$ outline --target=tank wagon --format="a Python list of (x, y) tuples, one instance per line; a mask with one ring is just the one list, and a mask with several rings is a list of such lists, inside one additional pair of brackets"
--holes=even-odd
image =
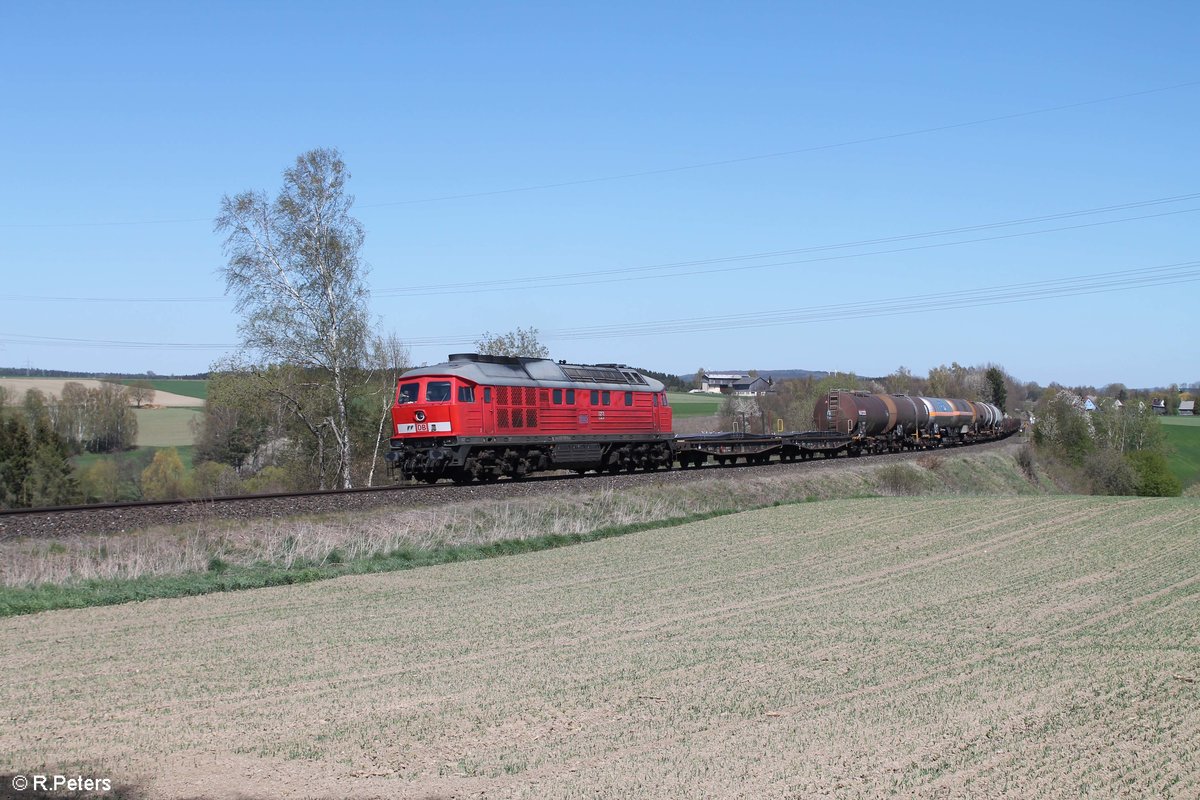
[(432, 482), (445, 477), (461, 482), (523, 476), (540, 470), (611, 471), (669, 467), (673, 462), (671, 409), (662, 383), (621, 364), (580, 365), (534, 358), (455, 354), (445, 363), (411, 370), (399, 378), (392, 413), (391, 449), (386, 456), (390, 467), (404, 478)]
[(995, 437), (1005, 429), (1006, 415), (996, 406), (989, 403), (955, 399), (903, 395), (875, 394), (859, 391), (833, 391), (818, 401), (814, 410), (814, 426), (819, 430), (852, 437), (851, 449), (879, 452), (931, 447), (946, 444), (964, 444)]

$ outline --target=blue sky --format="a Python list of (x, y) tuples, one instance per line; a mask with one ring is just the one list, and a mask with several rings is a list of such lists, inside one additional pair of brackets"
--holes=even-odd
[(378, 328), (410, 342), (416, 362), (439, 362), (486, 332), (536, 326), (556, 359), (626, 363), (659, 370), (811, 368), (883, 375), (902, 365), (921, 375), (940, 363), (998, 363), (1025, 381), (1152, 386), (1200, 379), (1196, 349), (1200, 200), (1200, 5), (1193, 3), (920, 4), (862, 3), (346, 4), (290, 3), (0, 4), (0, 150), (5, 163), (0, 205), (0, 365), (167, 374), (200, 372), (238, 343), (233, 303), (224, 298), (222, 240), (211, 228), (222, 196), (250, 189), (279, 190), (282, 171), (310, 147), (337, 147), (350, 168)]

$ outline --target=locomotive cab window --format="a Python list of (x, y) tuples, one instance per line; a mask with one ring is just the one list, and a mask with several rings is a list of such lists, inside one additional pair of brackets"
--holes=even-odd
[(565, 402), (569, 405), (574, 405), (576, 401), (575, 396), (575, 389), (567, 389), (566, 392), (566, 398)]
[(415, 403), (418, 399), (419, 383), (414, 382), (401, 384), (398, 389), (397, 400), (397, 404)]
[(611, 397), (611, 392), (606, 390), (602, 392), (602, 404), (606, 406), (610, 405)]
[(633, 397), (634, 393), (630, 391), (625, 392), (624, 402), (625, 406), (632, 406), (634, 403)]
[(445, 402), (450, 400), (451, 396), (450, 385), (450, 381), (432, 381), (427, 385), (426, 394), (426, 402)]
[(483, 395), (483, 402), (491, 404), (492, 400), (492, 392), (491, 387), (485, 387)]
[(475, 403), (475, 394), (473, 386), (458, 386), (458, 401), (461, 403)]
[(593, 406), (599, 405), (599, 390), (590, 390), (590, 404)]
[(563, 401), (563, 389), (553, 389), (553, 403), (557, 405), (561, 405)]

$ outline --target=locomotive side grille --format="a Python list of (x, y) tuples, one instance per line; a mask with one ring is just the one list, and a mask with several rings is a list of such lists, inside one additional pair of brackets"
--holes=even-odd
[(527, 387), (524, 391), (524, 405), (529, 406), (534, 406), (537, 402), (537, 390), (531, 387)]
[(505, 386), (497, 387), (497, 403), (501, 405), (508, 405), (510, 401), (509, 398), (509, 387)]
[(519, 428), (523, 427), (523, 416), (520, 409), (512, 409), (511, 414), (512, 428)]
[(532, 428), (536, 428), (538, 424), (537, 417), (537, 411), (531, 408), (526, 411), (525, 418), (526, 427)]
[(509, 415), (507, 409), (498, 409), (496, 412), (497, 427), (501, 429), (507, 429), (509, 426)]

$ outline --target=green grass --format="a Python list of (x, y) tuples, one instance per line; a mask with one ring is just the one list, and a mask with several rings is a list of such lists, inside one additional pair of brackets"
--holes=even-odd
[(1200, 417), (1163, 417), (1164, 433), (1171, 450), (1168, 455), (1168, 465), (1171, 471), (1181, 482), (1185, 488), (1200, 483)]
[(200, 418), (203, 412), (198, 409), (186, 408), (159, 408), (149, 409), (133, 409), (138, 422), (137, 445), (143, 447), (189, 446), (195, 444), (195, 437), (190, 423)]
[(1166, 426), (1193, 427), (1200, 428), (1200, 416), (1162, 416), (1159, 419), (1162, 424)]
[[(161, 391), (184, 396), (196, 398), (203, 401), (207, 399), (208, 387), (208, 380), (168, 379), (154, 378), (156, 379), (140, 379), (148, 381), (156, 391)], [(128, 379), (120, 382), (125, 385), (129, 385), (139, 379)]]
[[(120, 468), (128, 465), (140, 472), (152, 460), (154, 453), (163, 448), (159, 447), (146, 446), (116, 453), (85, 453), (72, 457), (71, 461), (80, 472), (98, 461), (105, 460), (114, 460)], [(193, 467), (193, 460), (194, 446), (187, 445), (175, 447), (178, 452), (186, 470), (190, 471)]]
[(719, 413), (725, 399), (723, 395), (678, 393), (668, 393), (669, 402), (672, 408), (673, 417), (677, 418), (714, 415)]

